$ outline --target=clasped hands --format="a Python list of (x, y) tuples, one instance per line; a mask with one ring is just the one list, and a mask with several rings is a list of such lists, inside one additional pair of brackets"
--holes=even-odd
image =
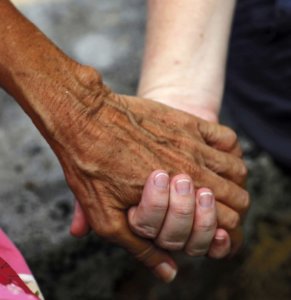
[[(59, 110), (64, 109), (69, 113), (59, 113), (62, 117), (62, 125), (54, 129), (49, 142), (60, 160), (68, 183), (82, 207), (79, 214), (83, 211), (89, 224), (96, 234), (124, 247), (165, 281), (172, 280), (177, 267), (169, 254), (160, 248), (172, 250), (183, 249), (190, 255), (206, 254), (212, 237), (222, 238), (226, 244), (230, 244), (229, 235), (232, 240), (232, 247), (236, 249), (240, 241), (237, 237), (240, 219), (249, 206), (248, 193), (242, 188), (246, 174), (246, 168), (241, 159), (241, 153), (235, 133), (226, 127), (204, 121), (181, 111), (175, 110), (154, 101), (115, 94), (104, 86), (97, 72), (89, 67), (81, 67), (76, 74), (82, 88), (82, 95), (72, 94), (69, 102), (63, 104)], [(210, 256), (224, 256), (223, 251), (231, 246), (224, 246), (223, 250), (217, 250), (218, 244), (213, 244), (210, 248)]]
[[(3, 18), (1, 25), (1, 62), (0, 85), (16, 99), (35, 124), (56, 154), (63, 168), (64, 174), (70, 187), (80, 204), (79, 215), (87, 217), (82, 219), (100, 236), (125, 248), (165, 281), (170, 281), (174, 278), (177, 268), (169, 253), (163, 249), (183, 249), (192, 255), (205, 253), (213, 235), (217, 237), (224, 235), (235, 251), (240, 243), (239, 222), (249, 205), (248, 194), (243, 187), (247, 169), (240, 158), (241, 154), (234, 132), (227, 128), (198, 118), (156, 102), (139, 98), (115, 94), (105, 87), (98, 73), (92, 68), (80, 65), (66, 56), (17, 11), (9, 1), (0, 1)], [(213, 253), (211, 243), (209, 255), (218, 256)]]

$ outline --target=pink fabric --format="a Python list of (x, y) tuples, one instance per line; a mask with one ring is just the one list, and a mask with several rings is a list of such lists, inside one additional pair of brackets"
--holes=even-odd
[[(5, 234), (0, 228), (0, 257), (1, 257), (19, 274), (32, 274), (31, 270), (29, 268), (20, 252), (12, 242)], [(0, 300), (2, 300), (2, 298), (0, 298)]]
[(38, 298), (34, 296), (24, 293), (22, 289), (17, 286), (12, 284), (5, 286), (0, 284), (0, 300), (38, 300)]

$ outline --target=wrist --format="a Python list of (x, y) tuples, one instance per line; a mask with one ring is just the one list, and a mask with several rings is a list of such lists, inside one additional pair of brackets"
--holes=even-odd
[(205, 91), (201, 92), (191, 88), (191, 90), (186, 87), (177, 87), (172, 86), (170, 87), (162, 87), (155, 89), (150, 89), (147, 91), (139, 91), (138, 94), (141, 97), (151, 99), (169, 106), (186, 112), (196, 116), (202, 119), (212, 122), (218, 122), (218, 116), (220, 108), (220, 96), (214, 93)]

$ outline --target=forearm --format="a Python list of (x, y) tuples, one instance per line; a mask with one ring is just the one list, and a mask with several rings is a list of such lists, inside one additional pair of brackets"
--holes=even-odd
[(56, 129), (61, 126), (71, 126), (65, 124), (77, 110), (79, 105), (81, 107), (80, 99), (86, 99), (88, 92), (84, 83), (87, 78), (82, 78), (78, 72), (80, 65), (68, 57), (59, 49), (43, 34), (30, 22), (18, 12), (10, 2), (5, 0), (0, 0), (0, 11), (1, 15), (0, 32), (0, 86), (13, 96), (31, 118), (34, 123), (46, 138), (54, 136)]
[[(170, 1), (162, 0), (148, 0), (148, 12), (147, 35), (143, 66), (139, 88), (139, 94), (150, 98), (158, 93), (160, 96), (164, 93), (166, 99), (168, 93), (174, 93), (179, 89), (179, 96), (187, 95), (193, 95), (194, 105), (199, 105), (211, 109), (217, 113), (219, 109), (221, 96), (223, 91), (225, 67), (229, 36), (235, 4), (235, 0), (225, 0), (222, 5), (220, 1), (212, 0), (176, 0)], [(165, 100), (166, 103), (175, 105), (174, 100)], [(155, 100), (164, 101), (162, 99)]]

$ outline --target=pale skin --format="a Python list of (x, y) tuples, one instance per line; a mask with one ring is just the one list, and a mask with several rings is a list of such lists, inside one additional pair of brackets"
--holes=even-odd
[[(151, 98), (168, 105), (191, 113), (209, 121), (217, 122), (220, 108), (224, 82), (225, 65), (230, 28), (235, 4), (235, 0), (227, 0), (222, 4), (216, 1), (186, 0), (161, 1), (148, 0), (148, 11), (147, 34), (144, 58), (138, 93), (142, 97)], [(164, 249), (173, 250), (185, 249), (187, 253), (198, 256), (208, 253), (210, 257), (220, 258), (230, 253), (229, 234), (224, 230), (218, 228), (216, 236), (213, 231), (216, 227), (216, 212), (213, 208), (210, 213), (202, 210), (200, 216), (190, 211), (195, 205), (190, 205), (188, 211), (184, 212), (191, 221), (180, 222), (172, 216), (171, 211), (183, 209), (185, 204), (177, 195), (174, 188), (169, 188), (166, 199), (168, 210), (162, 210), (157, 203), (157, 198), (155, 189), (148, 179), (139, 207), (129, 210), (129, 222), (133, 230), (141, 236), (154, 239), (156, 244)], [(74, 235), (83, 235), (90, 229), (84, 218), (82, 213), (78, 208), (71, 230)], [(205, 223), (209, 224), (210, 234), (200, 234), (196, 228), (201, 220)], [(185, 246), (194, 232), (196, 236), (191, 246), (196, 251), (189, 251), (189, 247)], [(179, 178), (185, 181), (189, 180), (186, 174), (180, 174)], [(193, 225), (191, 234), (187, 231)], [(174, 185), (175, 177), (170, 184)], [(198, 245), (202, 248), (199, 254)], [(199, 200), (195, 206), (199, 208)], [(216, 252), (216, 244), (220, 246)]]
[(215, 0), (178, 0), (168, 1), (148, 0), (148, 11), (147, 32), (143, 64), (138, 92), (139, 96), (149, 98), (190, 113), (212, 122), (217, 122), (220, 109), (224, 84), (226, 57), (231, 26), (236, 0), (227, 0), (222, 3)]
[(138, 92), (140, 96), (148, 97), (209, 120), (217, 122), (224, 85), (225, 68), (229, 37), (236, 0), (226, 0), (222, 3), (215, 0), (178, 0), (168, 1), (148, 0), (148, 13), (147, 32), (143, 64)]
[[(159, 247), (170, 250), (178, 250), (185, 249), (185, 252), (192, 256), (199, 256), (208, 254), (211, 258), (221, 258), (230, 253), (230, 239), (228, 233), (222, 229), (217, 229), (217, 215), (215, 199), (212, 191), (206, 188), (195, 190), (194, 185), (190, 177), (184, 174), (180, 174), (171, 179), (165, 170), (155, 170), (147, 179), (139, 205), (130, 209), (128, 217), (129, 223), (133, 231), (143, 237), (154, 240)], [(89, 227), (88, 223), (83, 224), (86, 220), (82, 210), (78, 207), (75, 211), (75, 215), (71, 227), (71, 233), (76, 236), (82, 236), (88, 233)], [(176, 189), (178, 185), (182, 186), (182, 191)]]
[[(230, 250), (230, 238), (224, 229), (217, 229), (217, 222), (216, 205), (213, 193), (208, 188), (201, 188), (196, 191), (193, 183), (190, 177), (183, 174), (175, 176), (170, 180), (166, 172), (162, 171), (156, 171), (151, 174), (146, 183), (141, 201), (137, 207), (134, 207), (129, 210), (129, 222), (133, 230), (138, 234), (146, 238), (153, 239), (159, 247), (173, 251), (184, 249), (187, 254), (193, 256), (200, 256), (208, 254), (211, 258), (221, 258), (228, 254)], [(156, 181), (160, 184), (157, 187)]]
[[(199, 193), (199, 188), (206, 186), (214, 193), (217, 200), (217, 219), (219, 227), (229, 230), (235, 231), (239, 223), (240, 215), (246, 211), (249, 205), (248, 193), (241, 187), (246, 175), (246, 168), (239, 157), (240, 151), (235, 134), (228, 128), (211, 123), (153, 101), (141, 98), (115, 94), (105, 87), (99, 73), (87, 66), (82, 66), (65, 55), (34, 26), (18, 13), (9, 1), (0, 0), (1, 21), (0, 28), (0, 86), (13, 96), (31, 118), (58, 157), (69, 185), (79, 202), (92, 229), (99, 235), (124, 247), (162, 279), (167, 282), (172, 280), (177, 267), (169, 254), (158, 247), (152, 242), (133, 233), (136, 223), (130, 228), (127, 219), (127, 211), (132, 207), (138, 205), (142, 195), (142, 190), (148, 176), (155, 169), (163, 170), (172, 178), (178, 174), (188, 174)], [(194, 188), (189, 201), (193, 203)], [(167, 197), (171, 200), (172, 191)], [(131, 217), (134, 224), (134, 213)]]
[[(235, 4), (236, 0), (225, 0), (222, 5), (219, 1), (211, 0), (204, 1), (198, 0), (166, 1), (148, 0), (148, 11), (147, 34), (143, 65), (138, 92), (139, 96), (149, 98), (190, 113), (212, 122), (217, 122), (220, 108), (224, 84), (224, 78), (229, 36)], [(199, 239), (203, 240), (203, 236), (198, 234), (197, 245), (201, 243)], [(205, 216), (205, 220), (210, 220), (209, 216)], [(207, 245), (211, 245), (209, 237)], [(226, 240), (228, 235), (224, 232)]]

